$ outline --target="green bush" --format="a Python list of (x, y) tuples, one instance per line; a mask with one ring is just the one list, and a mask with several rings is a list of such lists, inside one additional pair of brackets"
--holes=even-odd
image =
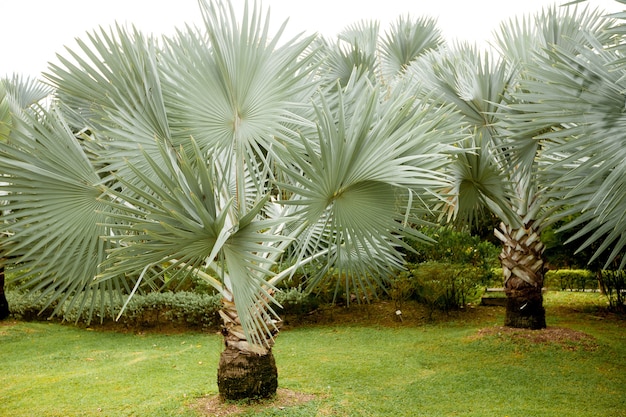
[(602, 270), (599, 274), (599, 284), (602, 291), (607, 297), (609, 302), (609, 306), (613, 311), (624, 312), (626, 309), (625, 300), (626, 302), (626, 271), (622, 270)]
[(219, 311), (221, 304), (221, 296), (215, 295), (200, 294), (184, 291), (180, 292), (149, 293), (143, 296), (133, 297), (127, 306), (127, 310), (120, 320), (128, 325), (139, 324), (144, 327), (162, 323), (168, 323), (179, 326), (204, 328), (215, 327), (220, 324)]
[(478, 295), (482, 286), (483, 272), (481, 268), (468, 265), (437, 262), (427, 262), (419, 264), (410, 264), (407, 270), (399, 273), (397, 277), (392, 283), (390, 292), (396, 301), (412, 298), (428, 307), (430, 316), (436, 310), (448, 311), (462, 308), (469, 302), (474, 300)]
[(413, 270), (418, 265), (409, 265), (411, 268), (401, 271), (394, 277), (390, 281), (388, 292), (388, 294), (395, 304), (395, 309), (400, 310), (404, 301), (417, 298)]
[(560, 270), (551, 270), (546, 272), (544, 279), (544, 287), (546, 288), (564, 290), (572, 290), (583, 291), (589, 289), (598, 289), (598, 281), (593, 272), (582, 269), (562, 269)]
[(447, 264), (462, 265), (474, 268), (480, 273), (480, 280), (483, 285), (490, 286), (495, 281), (501, 280), (499, 276), (495, 276), (492, 269), (501, 266), (498, 257), (500, 250), (497, 246), (465, 231), (460, 231), (447, 227), (427, 228), (419, 230), (436, 241), (436, 243), (431, 244), (414, 241), (409, 242), (415, 253), (407, 253), (407, 261), (411, 263), (438, 262)]
[[(332, 304), (336, 303), (343, 304), (347, 300), (346, 287), (338, 277), (333, 269), (328, 270), (318, 265), (308, 264), (298, 269), (290, 278), (281, 281), (278, 285), (280, 292), (275, 294), (275, 298), (282, 304), (284, 303), (282, 311), (285, 315), (300, 314), (305, 314), (316, 309), (322, 304)], [(282, 264), (275, 267), (276, 272), (288, 268), (292, 264)], [(315, 281), (315, 285), (311, 284)]]
[(283, 308), (278, 308), (277, 313), (284, 315), (294, 315), (299, 317), (309, 313), (317, 309), (320, 304), (319, 298), (299, 288), (291, 288), (277, 292), (274, 296), (276, 300)]
[(491, 276), (492, 276), (492, 280), (490, 281), (488, 286), (498, 287), (502, 287), (504, 282), (504, 278), (503, 271), (502, 267), (495, 267), (490, 270)]

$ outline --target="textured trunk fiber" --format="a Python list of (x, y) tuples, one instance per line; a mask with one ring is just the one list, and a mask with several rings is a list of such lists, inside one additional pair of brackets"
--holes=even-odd
[(247, 341), (236, 310), (233, 303), (225, 300), (223, 308), (220, 312), (223, 322), (223, 327), (222, 331), (225, 343), (225, 348), (220, 357), (217, 380), (220, 396), (225, 400), (237, 400), (253, 398), (268, 398), (275, 395), (278, 387), (278, 373), (271, 347), (274, 341), (267, 339), (265, 347), (252, 344)]
[(544, 247), (536, 230), (531, 223), (519, 229), (513, 229), (501, 223), (500, 230), (496, 229), (495, 234), (503, 243), (503, 247), (500, 257), (503, 270), (505, 291), (507, 298), (505, 321), (504, 325), (508, 327), (535, 329), (546, 328), (545, 313), (542, 292), (544, 276), (544, 263), (542, 257)]
[(9, 317), (10, 312), (8, 302), (6, 298), (5, 291), (5, 270), (3, 266), (0, 269), (0, 320), (3, 320)]
[(226, 400), (237, 400), (253, 398), (269, 398), (275, 396), (278, 385), (278, 376), (276, 364), (271, 350), (264, 354), (259, 354), (250, 352), (246, 352), (233, 348), (227, 347), (221, 354), (218, 372), (218, 386), (221, 397)]

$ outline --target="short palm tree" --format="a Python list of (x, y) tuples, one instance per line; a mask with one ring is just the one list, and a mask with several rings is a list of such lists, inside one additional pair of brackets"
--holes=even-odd
[[(547, 192), (551, 186), (551, 179), (544, 173), (550, 169), (546, 154), (551, 141), (544, 141), (544, 134), (555, 126), (517, 123), (518, 119), (525, 119), (527, 96), (523, 97), (515, 93), (524, 90), (524, 82), (536, 82), (536, 74), (531, 70), (534, 61), (545, 56), (548, 50), (559, 47), (576, 53), (586, 45), (589, 37), (604, 39), (608, 25), (599, 12), (572, 8), (557, 9), (553, 7), (535, 15), (533, 20), (513, 20), (503, 24), (500, 35), (497, 39), (502, 56), (494, 59), (486, 52), (481, 53), (474, 47), (462, 44), (448, 51), (440, 51), (415, 62), (409, 72), (416, 79), (424, 80), (430, 88), (440, 92), (443, 103), (453, 103), (465, 117), (465, 125), (473, 131), (473, 136), (464, 142), (465, 151), (458, 155), (452, 171), (454, 179), (453, 199), (448, 217), (472, 222), (481, 210), (487, 209), (501, 219), (500, 226), (494, 232), (503, 245), (501, 255), (507, 304), (505, 326), (537, 329), (546, 327), (542, 293), (544, 272), (542, 230), (552, 221), (550, 215), (561, 206), (548, 204), (554, 200), (554, 194)], [(552, 116), (557, 111), (552, 107)]]
[[(459, 139), (452, 109), (420, 101), (400, 89), (383, 92), (375, 82), (353, 76), (337, 89), (318, 88), (317, 57), (309, 47), (313, 38), (297, 38), (278, 44), (282, 29), (271, 39), (260, 9), (246, 7), (240, 23), (228, 3), (200, 1), (205, 30), (188, 28), (160, 41), (119, 27), (90, 34), (78, 53), (71, 51), (47, 76), (57, 92), (53, 108), (28, 116), (22, 130), (11, 134), (12, 143), (0, 143), (0, 168), (7, 176), (4, 201), (13, 212), (5, 226), (9, 250), (29, 287), (61, 305), (65, 300), (93, 313), (104, 308), (107, 299), (126, 298), (147, 288), (158, 288), (166, 277), (195, 275), (208, 283), (223, 297), (222, 319), (225, 344), (218, 371), (219, 392), (227, 399), (273, 395), (278, 383), (272, 349), (279, 318), (273, 310), (275, 286), (300, 266), (315, 263), (320, 273), (310, 281), (312, 285), (322, 282), (332, 273), (344, 281), (348, 290), (360, 294), (383, 285), (389, 275), (403, 264), (403, 235), (422, 237), (408, 226), (419, 220), (415, 214), (444, 198), (439, 193), (450, 186), (443, 172), (452, 143)], [(291, 266), (276, 272), (277, 263)]]

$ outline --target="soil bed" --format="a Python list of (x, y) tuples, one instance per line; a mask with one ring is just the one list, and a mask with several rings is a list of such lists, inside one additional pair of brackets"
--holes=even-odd
[(520, 329), (500, 326), (484, 328), (479, 330), (475, 338), (490, 337), (495, 337), (519, 343), (524, 343), (539, 344), (551, 346), (559, 346), (567, 350), (577, 350), (581, 349), (589, 351), (597, 350), (598, 345), (594, 337), (583, 332), (567, 328), (555, 327), (550, 327), (539, 330)]
[(225, 402), (217, 395), (212, 395), (201, 398), (192, 405), (193, 409), (206, 416), (225, 417), (233, 417), (252, 410), (259, 411), (270, 409), (284, 410), (286, 408), (304, 404), (317, 398), (315, 395), (296, 392), (286, 389), (279, 388), (275, 397), (271, 399), (261, 400), (248, 400), (240, 402)]

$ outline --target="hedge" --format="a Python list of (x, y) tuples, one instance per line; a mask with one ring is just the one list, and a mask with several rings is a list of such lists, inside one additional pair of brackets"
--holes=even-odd
[[(115, 325), (131, 329), (159, 327), (167, 325), (187, 329), (218, 329), (221, 323), (219, 312), (221, 305), (221, 296), (184, 291), (178, 292), (156, 292), (143, 295), (137, 294), (130, 301), (120, 319), (116, 321), (125, 299), (105, 300), (103, 311), (97, 306), (90, 318), (88, 309), (79, 312), (77, 306), (70, 306), (69, 302), (65, 303), (57, 316), (62, 317), (66, 321), (84, 325), (96, 325), (100, 324)], [(57, 303), (48, 304), (48, 299), (37, 293), (21, 293), (10, 289), (6, 294), (13, 317), (24, 320), (49, 320), (53, 315)], [(283, 308), (275, 307), (276, 312), (281, 315), (290, 315), (301, 316), (318, 308), (319, 302), (317, 298), (307, 294), (297, 288), (280, 291), (274, 296)]]
[[(544, 276), (544, 288), (552, 290), (559, 290), (582, 291), (591, 289), (598, 290), (598, 282), (594, 273), (588, 270), (578, 269), (562, 269), (560, 270), (548, 270)], [(502, 278), (503, 274), (501, 268), (493, 268), (492, 271), (494, 276), (499, 277), (499, 285), (502, 285)]]
[[(216, 328), (220, 322), (218, 311), (221, 305), (220, 296), (187, 292), (165, 292), (163, 293), (150, 293), (143, 295), (135, 295), (128, 304), (123, 314), (117, 322), (121, 326), (128, 328), (141, 328), (158, 327), (165, 324), (186, 328)], [(58, 303), (53, 303), (47, 306), (48, 299), (42, 297), (38, 294), (29, 293), (25, 294), (14, 291), (7, 291), (7, 297), (12, 315), (17, 318), (24, 320), (42, 320), (51, 318)], [(62, 306), (58, 315), (66, 321), (84, 325), (96, 324), (114, 324), (125, 300), (121, 299), (111, 300), (105, 299), (103, 311), (98, 306), (90, 317), (88, 309), (79, 310), (77, 306), (71, 306), (68, 301)]]
[(583, 291), (591, 289), (596, 290), (598, 289), (598, 282), (594, 273), (588, 270), (576, 269), (563, 269), (559, 270), (551, 270), (546, 272), (544, 279), (544, 288), (563, 290), (578, 291)]

